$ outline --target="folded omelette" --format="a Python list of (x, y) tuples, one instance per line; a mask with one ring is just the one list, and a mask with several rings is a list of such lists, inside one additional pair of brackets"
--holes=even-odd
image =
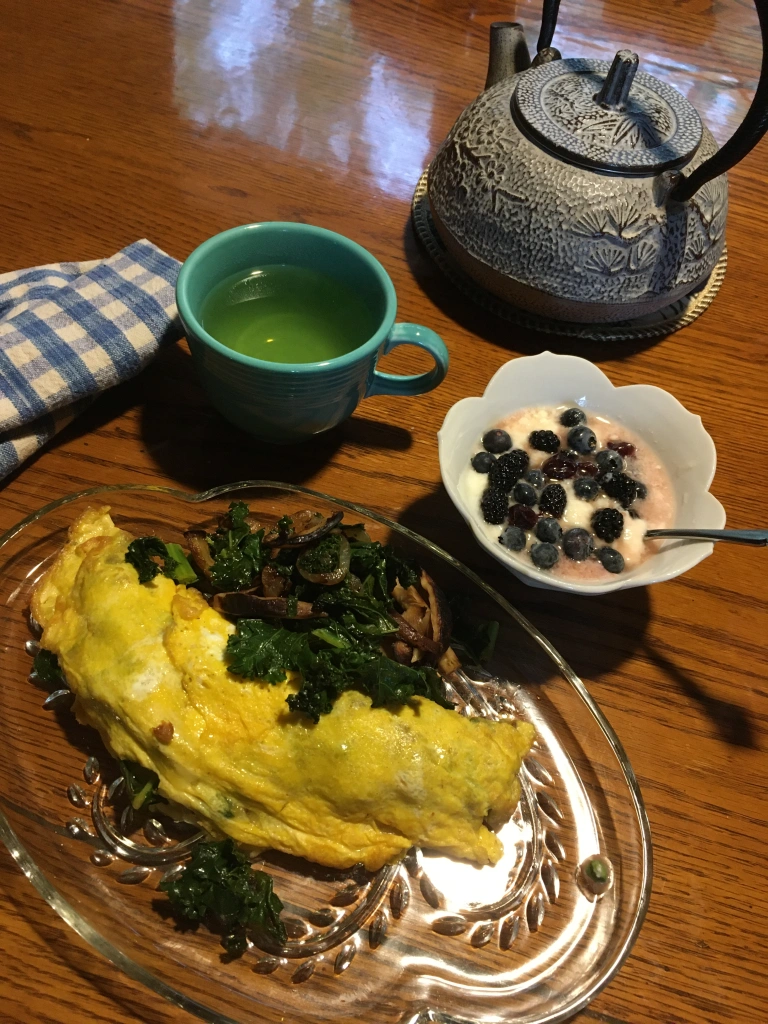
[(161, 575), (143, 585), (124, 555), (133, 537), (113, 524), (107, 507), (87, 510), (70, 529), (68, 541), (34, 593), (31, 612), (43, 628), (42, 646), (56, 654), (74, 695), (77, 720), (98, 730), (113, 756), (138, 762), (158, 773), (160, 795), (184, 808), (209, 831), (256, 847), (277, 849), (330, 867), (345, 868), (361, 862), (372, 871), (416, 845), (482, 864), (497, 862), (503, 847), (486, 822), (504, 822), (514, 810), (519, 797), (518, 771), (535, 735), (529, 723), (469, 719), (419, 696), (403, 706), (372, 708), (370, 698), (355, 690), (344, 692), (318, 724), (287, 709), (286, 696), (298, 690), (297, 675), (280, 684), (245, 680), (228, 673), (224, 647), (235, 626), (208, 604), (200, 593)]

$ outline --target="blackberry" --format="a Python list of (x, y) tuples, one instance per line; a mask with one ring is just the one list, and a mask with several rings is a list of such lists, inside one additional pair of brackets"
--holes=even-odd
[(537, 503), (537, 495), (535, 489), (530, 484), (523, 482), (518, 482), (514, 487), (512, 493), (514, 500), (518, 503), (523, 505), (532, 506)]
[(564, 488), (559, 484), (549, 484), (541, 493), (538, 504), (540, 513), (550, 516), (556, 519), (562, 518), (567, 502), (567, 496)]
[(535, 543), (531, 546), (530, 555), (535, 566), (542, 569), (551, 569), (559, 559), (558, 549), (551, 543)]
[(499, 456), (489, 472), (489, 486), (506, 494), (510, 493), (515, 484), (525, 473), (528, 467), (529, 459), (527, 453), (519, 449), (514, 449)]
[(529, 443), (532, 448), (553, 454), (559, 450), (560, 446), (560, 439), (553, 431), (545, 430), (532, 431), (529, 437)]
[(596, 453), (595, 460), (601, 473), (618, 472), (622, 471), (624, 467), (624, 461), (620, 454), (610, 449), (605, 449)]
[(532, 530), (536, 524), (538, 519), (538, 514), (530, 507), (525, 505), (517, 504), (512, 506), (509, 512), (509, 519), (512, 524), (524, 530)]
[(511, 525), (504, 528), (499, 538), (499, 542), (508, 549), (514, 551), (520, 551), (525, 548), (527, 541), (526, 533), (521, 528)]
[(544, 474), (548, 477), (560, 480), (572, 478), (576, 473), (576, 463), (572, 460), (562, 454), (557, 454), (546, 460), (542, 467)]
[(622, 536), (624, 525), (624, 518), (621, 512), (614, 508), (604, 508), (595, 512), (592, 517), (591, 524), (593, 530), (598, 537), (606, 542), (610, 543)]
[(544, 486), (544, 474), (539, 470), (529, 470), (525, 475), (525, 481), (527, 482), (537, 490), (541, 490)]
[(471, 460), (471, 465), (477, 472), (485, 474), (489, 472), (496, 460), (495, 456), (486, 451), (482, 451), (475, 454)]
[(632, 443), (621, 441), (609, 441), (607, 444), (607, 448), (615, 451), (623, 457), (627, 458), (635, 456), (636, 452), (636, 448)]
[(510, 436), (506, 431), (499, 429), (494, 429), (487, 432), (483, 435), (482, 442), (483, 446), (488, 453), (499, 454), (508, 451), (512, 446), (512, 440)]
[(586, 415), (580, 408), (574, 407), (563, 412), (560, 417), (560, 424), (567, 427), (573, 427), (586, 422)]
[(648, 489), (646, 485), (636, 480), (637, 487), (636, 500), (643, 500), (647, 498), (648, 493)]
[(597, 549), (596, 556), (606, 570), (611, 573), (617, 574), (623, 571), (625, 563), (622, 554), (614, 549), (608, 546)]
[(575, 561), (585, 561), (592, 553), (594, 549), (594, 542), (591, 536), (587, 530), (580, 528), (572, 528), (563, 534), (562, 545), (563, 550), (567, 557)]
[(506, 495), (499, 491), (489, 487), (485, 491), (481, 499), (481, 510), (484, 520), (488, 523), (497, 525), (502, 523), (506, 518), (508, 511), (508, 501)]
[(611, 473), (604, 474), (600, 481), (603, 491), (610, 497), (620, 502), (623, 508), (628, 509), (636, 499), (638, 486), (635, 480), (624, 473)]
[(574, 484), (574, 492), (576, 496), (582, 500), (591, 501), (597, 497), (600, 489), (599, 485), (595, 480), (590, 477), (581, 477), (576, 480)]
[(568, 432), (567, 439), (568, 444), (576, 451), (581, 454), (590, 454), (597, 448), (597, 439), (595, 433), (587, 426), (580, 425), (574, 427)]
[(561, 527), (556, 519), (545, 517), (541, 517), (536, 525), (535, 532), (537, 538), (541, 541), (552, 544), (557, 544), (561, 540), (563, 532)]

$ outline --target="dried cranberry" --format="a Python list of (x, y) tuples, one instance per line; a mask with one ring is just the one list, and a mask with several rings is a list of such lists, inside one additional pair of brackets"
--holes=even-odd
[(623, 457), (626, 458), (635, 456), (636, 452), (636, 447), (631, 443), (623, 441), (609, 441), (606, 447), (617, 452)]
[(538, 514), (529, 506), (518, 504), (512, 506), (509, 513), (510, 522), (521, 529), (526, 530), (532, 530), (535, 526), (538, 520)]
[(576, 463), (569, 458), (561, 454), (557, 454), (545, 461), (542, 467), (544, 474), (550, 478), (559, 480), (572, 478), (576, 473)]
[(579, 477), (584, 477), (588, 476), (594, 478), (599, 474), (600, 470), (599, 466), (592, 462), (580, 462), (576, 468), (576, 475)]

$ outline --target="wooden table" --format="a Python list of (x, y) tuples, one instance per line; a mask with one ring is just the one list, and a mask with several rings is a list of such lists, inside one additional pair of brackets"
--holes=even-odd
[[(345, 426), (294, 451), (268, 450), (228, 427), (206, 403), (183, 345), (167, 351), (141, 376), (107, 394), (3, 486), (2, 530), (53, 497), (95, 484), (130, 481), (201, 488), (241, 478), (284, 478), (367, 504), (433, 538), (487, 578), (531, 617), (586, 681), (625, 743), (644, 792), (654, 835), (656, 866), (651, 912), (631, 956), (614, 982), (577, 1019), (612, 1024), (749, 1024), (767, 1019), (764, 973), (768, 944), (766, 756), (768, 709), (765, 650), (766, 553), (725, 546), (680, 580), (607, 598), (575, 599), (526, 588), (482, 554), (440, 487), (435, 435), (447, 410), (459, 397), (481, 393), (491, 374), (510, 357), (548, 349), (591, 357), (620, 385), (641, 382), (663, 386), (702, 417), (720, 452), (714, 488), (734, 528), (766, 525), (767, 430), (765, 372), (768, 142), (732, 172), (728, 274), (714, 306), (694, 325), (659, 343), (589, 345), (526, 333), (479, 311), (455, 293), (414, 239), (408, 204), (419, 175), (456, 117), (484, 82), (488, 27), (493, 20), (523, 20), (535, 42), (538, 3), (378, 0), (28, 0), (3, 4), (0, 31), (4, 60), (0, 130), (3, 171), (0, 271), (51, 262), (105, 256), (144, 236), (181, 260), (204, 238), (234, 224), (271, 219), (307, 221), (346, 233), (370, 249), (385, 265), (398, 289), (400, 318), (430, 325), (446, 339), (453, 365), (441, 389), (422, 399), (372, 398)], [(722, 144), (748, 106), (760, 63), (756, 15), (746, 0), (565, 0), (556, 40), (566, 56), (610, 56), (622, 44), (638, 50), (644, 66), (687, 93)], [(0, 1021), (9, 1024), (180, 1022), (192, 1019), (124, 977), (77, 938), (36, 894), (3, 849), (0, 859)], [(401, 350), (386, 361), (396, 372), (425, 368), (426, 360)]]

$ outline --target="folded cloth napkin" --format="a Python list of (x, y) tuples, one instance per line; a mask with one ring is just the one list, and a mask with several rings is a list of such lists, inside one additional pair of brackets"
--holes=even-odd
[(67, 262), (0, 274), (0, 479), (4, 478), (66, 425), (101, 392), (138, 373), (166, 342), (175, 340), (182, 334), (175, 303), (175, 285), (180, 263), (146, 240), (136, 241), (110, 258), (77, 263)]

